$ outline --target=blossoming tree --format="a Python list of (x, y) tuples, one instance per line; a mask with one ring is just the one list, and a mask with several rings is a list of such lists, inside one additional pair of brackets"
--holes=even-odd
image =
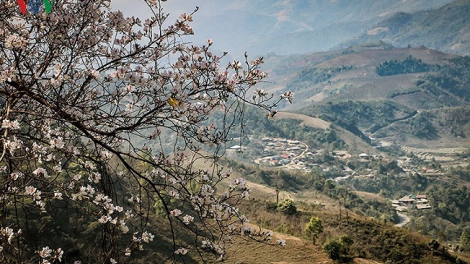
[[(143, 21), (135, 17), (126, 17), (119, 11), (110, 10), (110, 0), (56, 0), (49, 15), (43, 11), (21, 13), (15, 1), (4, 1), (0, 13), (0, 220), (0, 263), (43, 263), (129, 263), (156, 238), (171, 237), (171, 248), (167, 261), (174, 262), (189, 255), (203, 257), (205, 250), (220, 256), (224, 254), (224, 243), (233, 235), (240, 233), (240, 225), (247, 219), (235, 208), (238, 201), (248, 196), (248, 189), (243, 179), (232, 179), (229, 172), (215, 163), (223, 154), (223, 145), (229, 138), (229, 131), (243, 119), (244, 105), (250, 104), (270, 111), (283, 97), (291, 102), (292, 94), (286, 93), (274, 100), (264, 91), (250, 89), (267, 75), (258, 69), (263, 59), (235, 61), (221, 67), (221, 58), (210, 51), (212, 40), (201, 46), (185, 43), (183, 35), (194, 34), (190, 24), (193, 14), (183, 14), (173, 23), (168, 22), (160, 1), (144, 1), (153, 15)], [(159, 226), (151, 225), (157, 206), (166, 223)], [(215, 187), (225, 179), (230, 182), (225, 189)], [(209, 119), (215, 112), (218, 122), (211, 123)]]

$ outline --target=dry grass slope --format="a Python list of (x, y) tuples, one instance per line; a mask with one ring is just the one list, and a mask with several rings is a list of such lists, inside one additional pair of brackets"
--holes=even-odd
[(234, 244), (227, 249), (227, 260), (223, 263), (234, 264), (255, 264), (259, 263), (280, 264), (296, 264), (319, 263), (334, 263), (321, 249), (319, 246), (315, 246), (308, 242), (293, 238), (286, 237), (286, 246), (282, 247), (274, 245), (269, 245), (249, 240), (251, 239), (236, 239)]
[(296, 113), (284, 112), (280, 112), (276, 114), (276, 118), (279, 119), (291, 119), (298, 120), (302, 121), (301, 125), (302, 124), (310, 127), (322, 129), (326, 130), (326, 129), (330, 128), (331, 124), (331, 123), (321, 119), (301, 114)]

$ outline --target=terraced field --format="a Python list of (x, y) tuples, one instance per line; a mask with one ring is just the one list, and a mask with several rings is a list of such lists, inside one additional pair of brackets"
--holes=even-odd
[(451, 164), (460, 163), (468, 164), (468, 162), (462, 159), (459, 155), (465, 153), (469, 151), (468, 147), (447, 147), (437, 148), (439, 147), (433, 148), (417, 148), (409, 146), (402, 146), (402, 149), (408, 153), (412, 153), (421, 159), (429, 161), (434, 160), (438, 162), (445, 163), (453, 163)]

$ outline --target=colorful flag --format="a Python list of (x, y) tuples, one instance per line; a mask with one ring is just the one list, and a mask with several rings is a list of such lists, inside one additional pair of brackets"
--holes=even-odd
[(17, 0), (18, 4), (20, 8), (21, 13), (25, 14), (26, 10), (26, 4), (24, 0)]
[(27, 9), (30, 13), (35, 15), (39, 13), (43, 10), (43, 4), (44, 4), (43, 0), (29, 0), (27, 4)]
[(54, 2), (54, 0), (48, 1), (50, 0), (44, 0), (45, 8), (47, 14), (49, 14), (51, 12), (52, 6)]
[[(17, 0), (20, 10), (22, 14), (25, 14), (27, 10), (27, 7), (29, 7), (29, 11), (33, 14), (37, 14), (40, 12), (40, 8), (42, 4), (40, 0), (31, 0), (26, 3), (25, 0)], [(43, 1), (47, 15), (51, 12), (54, 1), (55, 0), (43, 0)]]

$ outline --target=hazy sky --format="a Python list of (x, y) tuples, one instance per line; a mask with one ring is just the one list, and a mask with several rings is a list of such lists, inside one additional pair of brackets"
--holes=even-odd
[[(196, 6), (202, 7), (199, 13), (203, 14), (208, 11), (206, 7), (210, 4), (211, 1), (184, 0), (183, 0), (170, 0), (163, 3), (164, 11), (173, 15), (178, 16), (180, 14), (185, 12), (188, 13), (192, 12)], [(113, 0), (112, 3), (113, 8), (121, 10), (125, 15), (133, 15), (141, 17), (144, 16), (148, 16), (149, 13), (145, 3), (141, 0)]]
[[(191, 25), (195, 31), (195, 36), (186, 36), (185, 39), (190, 41), (197, 42), (203, 45), (208, 38), (216, 38), (215, 34), (211, 35), (209, 30), (201, 30), (202, 24), (199, 22), (203, 16), (211, 16), (210, 12), (214, 9), (211, 4), (212, 0), (206, 0), (202, 1), (194, 0), (169, 0), (163, 3), (163, 8), (164, 12), (171, 14), (167, 21), (168, 25), (176, 21), (176, 20), (181, 13), (191, 13), (195, 10), (196, 6), (201, 7), (194, 17), (194, 21)], [(151, 15), (144, 1), (140, 0), (114, 0), (112, 3), (113, 9), (118, 9), (122, 11), (125, 16), (136, 16), (142, 19)], [(231, 6), (227, 5), (227, 9), (231, 9)], [(214, 47), (217, 47), (217, 43), (214, 43)]]

